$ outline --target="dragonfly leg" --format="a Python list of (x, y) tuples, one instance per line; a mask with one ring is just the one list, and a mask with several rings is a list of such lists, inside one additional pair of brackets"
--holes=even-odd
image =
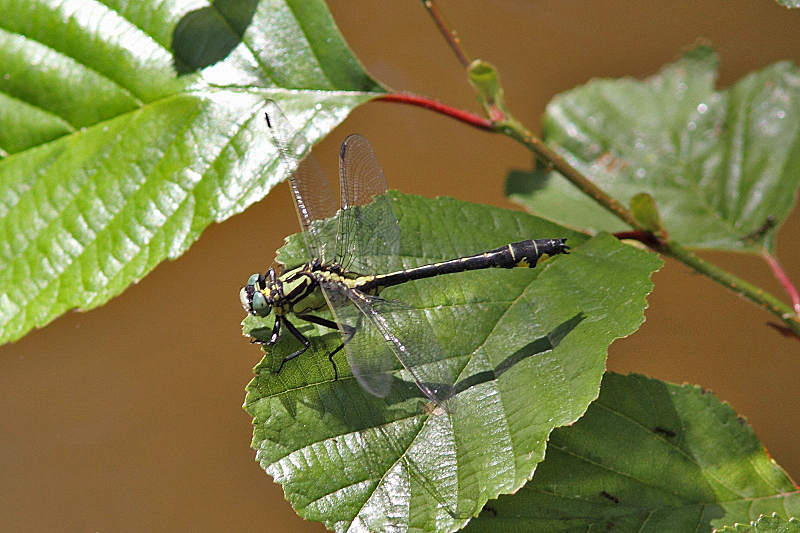
[[(341, 324), (341, 328), (344, 333), (344, 337), (343, 341), (339, 346), (329, 353), (328, 358), (334, 370), (334, 381), (338, 381), (338, 369), (336, 364), (333, 359), (333, 356), (344, 348), (345, 344), (350, 341), (355, 334), (356, 331), (354, 327), (345, 324)], [(333, 321), (323, 318), (311, 315), (298, 315), (298, 317), (309, 322), (333, 329), (339, 329), (339, 326)]]
[(274, 326), (271, 335), (270, 340), (266, 344), (271, 346), (275, 344), (279, 337), (282, 319), (278, 316), (276, 316)]
[[(285, 363), (297, 357), (306, 351), (310, 347), (310, 342), (290, 321), (285, 318), (281, 319), (285, 323), (286, 327), (293, 336), (303, 344), (303, 347), (295, 352), (285, 357), (282, 361), (278, 369), (277, 373), (280, 373)], [(280, 319), (276, 317), (276, 328)], [(272, 337), (270, 341), (272, 343)]]
[(273, 328), (269, 341), (265, 341), (257, 339), (254, 339), (249, 342), (252, 344), (256, 344), (269, 346), (273, 346), (277, 341), (279, 337), (281, 326), (281, 318), (277, 315), (275, 321)]

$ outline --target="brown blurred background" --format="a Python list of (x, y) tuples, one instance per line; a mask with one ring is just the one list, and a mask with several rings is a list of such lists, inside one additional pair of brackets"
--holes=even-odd
[[(255, 464), (249, 416), (241, 409), (245, 386), (262, 352), (240, 335), (238, 290), (252, 272), (265, 270), (286, 235), (299, 230), (287, 188), (285, 184), (240, 216), (209, 229), (184, 257), (159, 266), (150, 276), (104, 307), (84, 314), (72, 312), (11, 346), (0, 346), (0, 530), (12, 531), (325, 531), (321, 525), (303, 522), (283, 499), (281, 489)], [(470, 55), (488, 60), (499, 68), (511, 110), (535, 131), (549, 98), (595, 77), (650, 76), (698, 38), (709, 39), (721, 55), (720, 85), (726, 87), (747, 73), (784, 58), (800, 64), (800, 11), (787, 11), (769, 0), (654, 2), (494, 0), (441, 0), (440, 6)], [(678, 383), (691, 382), (709, 388), (747, 418), (770, 453), (795, 479), (800, 479), (800, 454), (795, 447), (799, 417), (800, 344), (767, 328), (768, 314), (672, 261), (657, 274), (645, 325), (630, 338), (617, 341), (610, 349), (608, 368), (621, 372), (633, 371)], [(356, 110), (317, 150), (328, 172), (336, 172), (338, 146), (348, 133), (361, 132), (372, 141), (392, 188), (428, 196), (444, 195), (511, 208), (502, 193), (504, 176), (510, 168), (529, 168), (530, 155), (507, 138), (484, 133), (424, 110), (388, 103), (370, 103)], [(429, 96), (478, 113), (479, 108), (462, 71), (418, 1), (332, 0), (328, 3), (343, 33), (370, 73), (389, 87)], [(782, 297), (783, 293), (763, 261), (747, 256), (707, 253), (703, 256)], [(800, 284), (800, 214), (796, 210), (778, 235), (778, 256), (792, 279)]]

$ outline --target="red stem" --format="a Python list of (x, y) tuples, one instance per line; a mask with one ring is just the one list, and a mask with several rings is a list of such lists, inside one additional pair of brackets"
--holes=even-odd
[(621, 240), (626, 239), (635, 240), (641, 242), (655, 251), (661, 252), (663, 248), (663, 242), (659, 240), (657, 236), (650, 232), (638, 230), (633, 231), (619, 232), (612, 234), (617, 238)]
[(784, 288), (789, 296), (796, 314), (800, 316), (800, 295), (775, 257), (763, 250), (762, 256), (769, 264), (775, 276)]
[(470, 125), (486, 131), (496, 131), (494, 124), (489, 119), (449, 106), (428, 98), (406, 93), (391, 93), (378, 97), (376, 100), (401, 103), (418, 106), (435, 111)]

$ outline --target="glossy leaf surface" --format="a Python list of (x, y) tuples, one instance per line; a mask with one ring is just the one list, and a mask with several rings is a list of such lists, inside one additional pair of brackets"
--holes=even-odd
[[(458, 528), (490, 498), (517, 490), (529, 479), (542, 456), (551, 429), (576, 421), (597, 394), (609, 343), (631, 333), (641, 324), (652, 272), (662, 264), (656, 256), (623, 244), (606, 234), (591, 239), (530, 215), (446, 199), (431, 200), (392, 193), (403, 236), (398, 256), (371, 258), (375, 272), (387, 272), (483, 251), (528, 238), (569, 238), (570, 254), (542, 261), (535, 269), (494, 269), (452, 274), (411, 282), (383, 290), (381, 297), (402, 301), (424, 312), (443, 354), (438, 363), (459, 369), (455, 413), (432, 412), (421, 400), (418, 388), (398, 369), (388, 398), (374, 398), (361, 389), (347, 368), (345, 357), (336, 357), (340, 380), (335, 382), (327, 354), (341, 342), (340, 333), (322, 328), (305, 328), (313, 347), (276, 373), (282, 359), (300, 345), (286, 333), (258, 366), (244, 405), (255, 423), (253, 446), (264, 469), (283, 485), (288, 499), (304, 518), (321, 521), (338, 531), (393, 530), (450, 531)], [(294, 236), (279, 254), (279, 260), (291, 266), (307, 260), (301, 238)], [(261, 339), (270, 336), (272, 316), (245, 320), (245, 331)], [(436, 501), (438, 497), (458, 515), (455, 519)]]
[[(151, 271), (161, 260), (179, 257), (210, 223), (222, 221), (263, 197), (283, 177), (262, 116), (266, 99), (275, 99), (312, 143), (326, 134), (356, 106), (382, 91), (353, 58), (322, 1), (241, 3), (220, 1), (201, 9), (233, 21), (241, 41), (226, 53), (208, 49), (198, 63), (214, 65), (196, 73), (179, 77), (171, 47), (175, 27), (182, 26), (176, 37), (184, 54), (206, 43), (193, 23), (195, 4), (152, 2), (61, 2), (1, 0), (0, 59), (4, 73), (0, 81), (0, 342), (14, 340), (72, 308), (89, 309), (99, 306)], [(239, 8), (247, 8), (246, 17), (234, 17)], [(313, 37), (301, 38), (311, 28)]]
[[(773, 249), (775, 231), (767, 232), (752, 243), (744, 237), (761, 227), (771, 214), (779, 223), (787, 216), (795, 202), (800, 178), (800, 71), (789, 62), (781, 62), (752, 73), (724, 90), (715, 90), (718, 57), (708, 48), (701, 45), (644, 82), (632, 79), (596, 80), (555, 97), (547, 107), (543, 137), (577, 169), (625, 206), (638, 193), (648, 193), (654, 200), (670, 236), (688, 247), (756, 252), (758, 245)], [(509, 175), (506, 192), (533, 212), (572, 227), (597, 231), (622, 231), (630, 229), (555, 173), (536, 170), (532, 173), (515, 171)]]

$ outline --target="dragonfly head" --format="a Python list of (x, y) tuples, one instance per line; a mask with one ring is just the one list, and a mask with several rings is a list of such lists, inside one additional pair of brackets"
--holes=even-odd
[(252, 275), (245, 286), (240, 291), (240, 301), (245, 310), (251, 314), (259, 316), (267, 316), (273, 308), (273, 301), (264, 294), (267, 283), (267, 277), (273, 278), (274, 274), (271, 269), (265, 276), (257, 273)]
[(567, 246), (566, 243), (567, 238), (560, 238), (556, 239), (551, 239), (555, 252), (556, 253), (565, 254), (569, 254), (570, 246)]

